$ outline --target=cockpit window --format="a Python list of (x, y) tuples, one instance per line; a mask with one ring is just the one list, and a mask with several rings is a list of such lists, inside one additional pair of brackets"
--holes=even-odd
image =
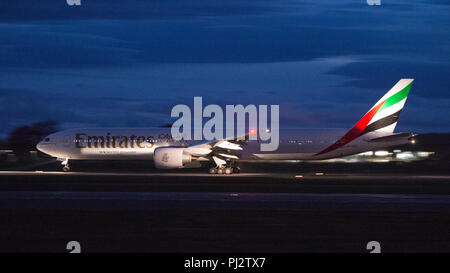
[(49, 142), (50, 140), (50, 138), (45, 138), (44, 140), (45, 142)]

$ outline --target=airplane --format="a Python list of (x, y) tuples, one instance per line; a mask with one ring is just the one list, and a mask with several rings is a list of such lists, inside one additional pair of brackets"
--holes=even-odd
[(400, 113), (404, 106), (414, 79), (401, 79), (347, 132), (320, 130), (311, 136), (307, 130), (280, 130), (280, 142), (277, 150), (270, 152), (260, 152), (258, 142), (249, 140), (249, 135), (256, 132), (251, 128), (244, 138), (232, 137), (202, 143), (184, 140), (174, 141), (169, 130), (160, 128), (100, 128), (72, 129), (50, 134), (37, 144), (37, 150), (56, 158), (62, 162), (64, 172), (70, 171), (69, 160), (153, 160), (155, 168), (168, 169), (201, 167), (202, 163), (209, 162), (216, 165), (208, 170), (212, 174), (231, 174), (241, 171), (237, 163), (241, 160), (294, 160), (311, 161), (337, 158), (360, 153), (414, 142), (414, 133), (407, 132), (399, 133), (394, 132)]

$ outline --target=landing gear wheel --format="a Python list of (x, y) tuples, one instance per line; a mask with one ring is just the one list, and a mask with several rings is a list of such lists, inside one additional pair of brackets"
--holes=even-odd
[(211, 169), (210, 167), (209, 173), (212, 174), (216, 174), (218, 170), (216, 169), (218, 168), (213, 167)]
[(70, 167), (69, 166), (65, 166), (61, 169), (65, 172), (69, 172), (70, 171)]
[(224, 173), (229, 175), (233, 173), (233, 168), (229, 167), (228, 167), (224, 169)]
[(234, 173), (240, 173), (240, 167), (236, 166), (238, 167), (234, 167), (233, 170)]
[(223, 174), (224, 173), (224, 169), (222, 168), (220, 168), (217, 170), (217, 174)]

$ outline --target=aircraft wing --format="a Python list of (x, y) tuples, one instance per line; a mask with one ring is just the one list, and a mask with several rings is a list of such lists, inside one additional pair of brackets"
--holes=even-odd
[(256, 132), (252, 132), (240, 137), (232, 137), (214, 141), (197, 144), (192, 145), (185, 148), (185, 151), (193, 156), (196, 156), (198, 161), (206, 161), (213, 160), (219, 166), (225, 165), (227, 161), (232, 160), (236, 160), (240, 158), (240, 153), (237, 151), (243, 150), (242, 145), (246, 145), (247, 141), (249, 138), (250, 134)]

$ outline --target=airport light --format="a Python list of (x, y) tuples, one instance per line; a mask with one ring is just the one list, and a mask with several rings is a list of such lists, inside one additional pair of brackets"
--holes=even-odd
[(414, 157), (414, 155), (410, 152), (404, 152), (402, 153), (398, 153), (396, 156), (397, 159), (405, 159), (403, 160), (413, 159)]
[(390, 162), (389, 161), (389, 159), (375, 159), (371, 162), (382, 163)]
[(373, 156), (373, 151), (369, 151), (365, 152), (358, 154), (360, 156)]
[(419, 151), (421, 152), (417, 152), (417, 156), (420, 157), (428, 157), (433, 154), (435, 153), (433, 152), (429, 152)]
[(381, 156), (379, 157), (384, 156), (388, 156), (390, 153), (387, 151), (376, 151), (375, 154), (375, 156)]

